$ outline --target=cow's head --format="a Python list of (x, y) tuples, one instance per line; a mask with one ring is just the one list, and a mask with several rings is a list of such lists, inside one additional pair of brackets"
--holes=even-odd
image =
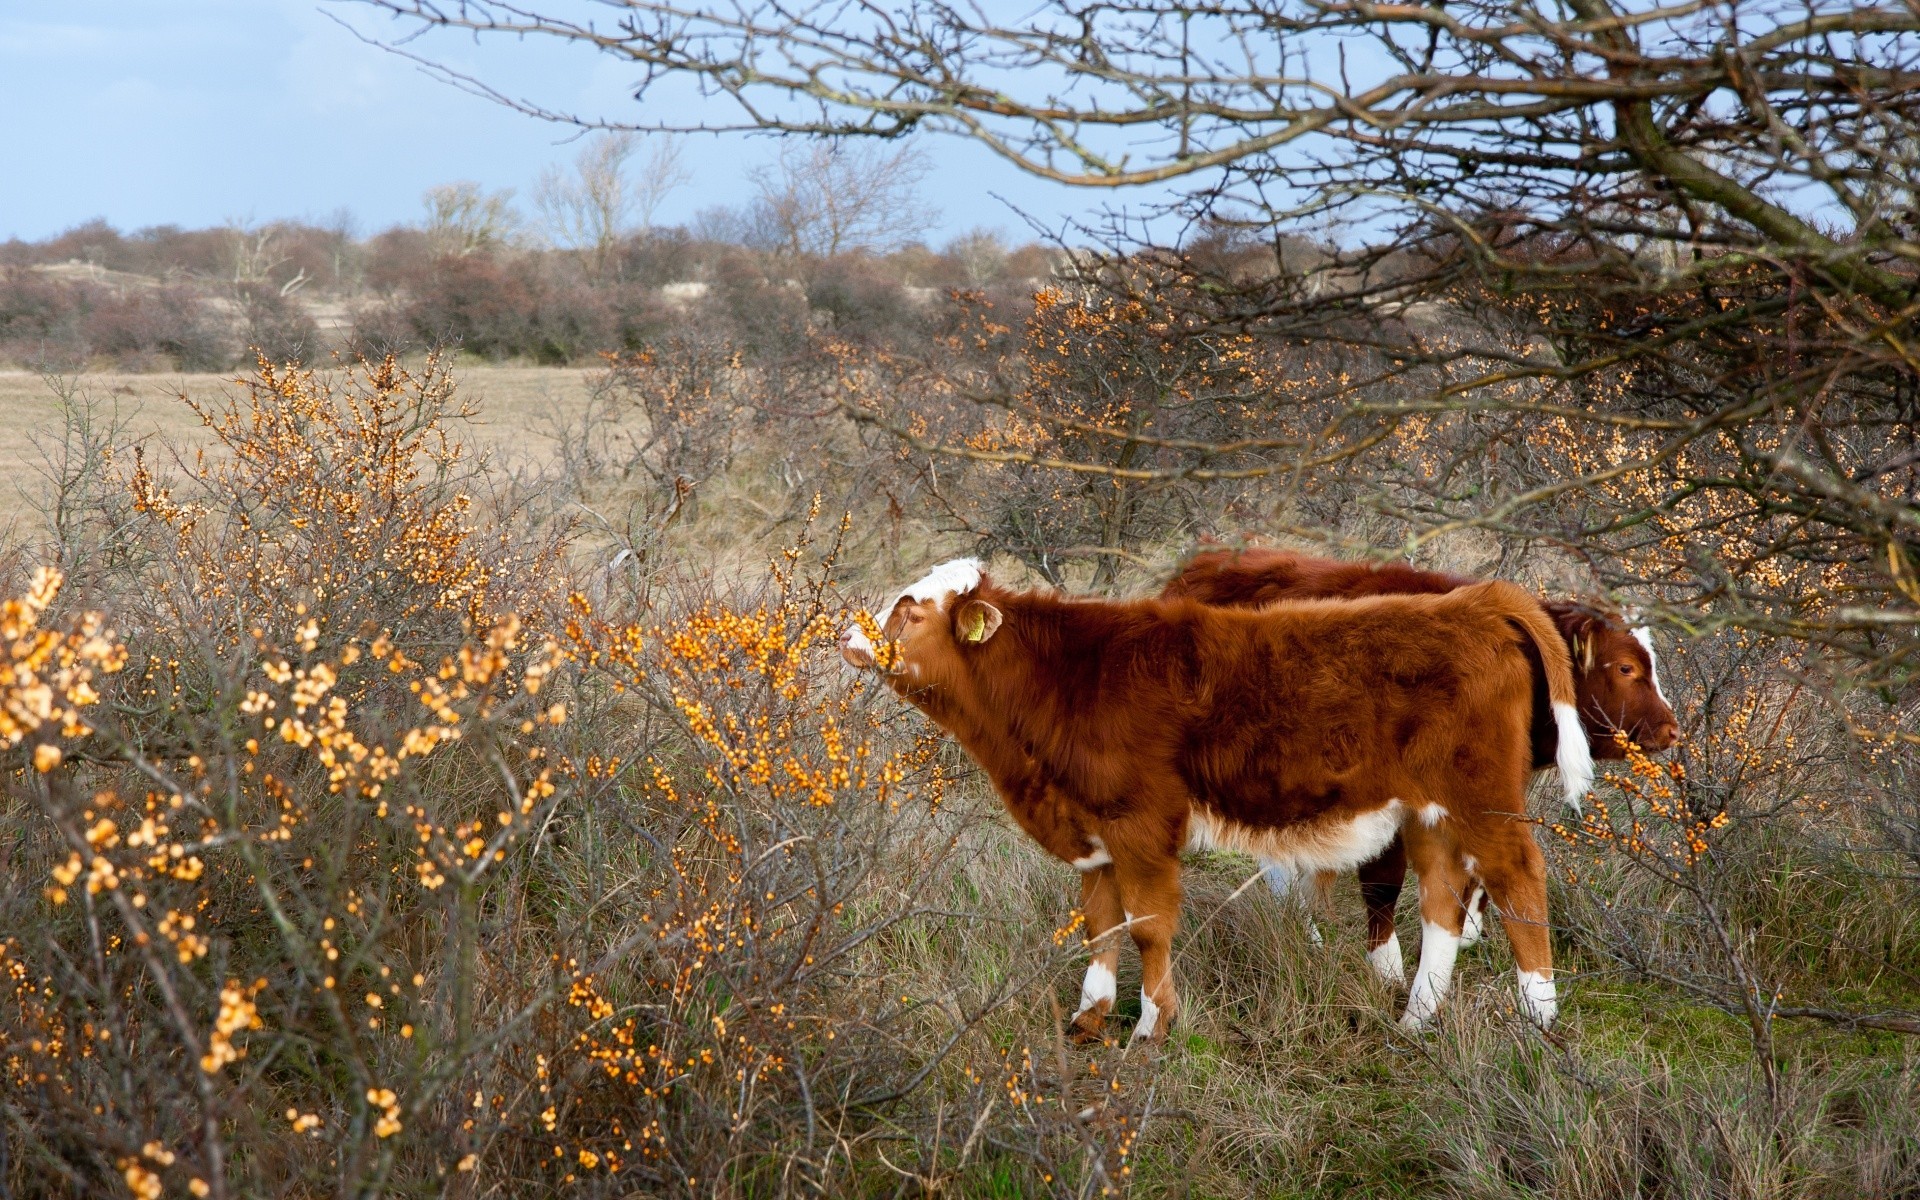
[[(857, 668), (883, 671), (900, 691), (940, 684), (957, 667), (966, 648), (984, 643), (1001, 627), (1001, 612), (979, 594), (986, 581), (979, 561), (971, 558), (945, 562), (899, 593), (889, 605), (873, 613), (867, 621), (855, 621), (844, 629), (839, 640), (843, 659)], [(877, 645), (868, 627), (880, 635)]]
[(1623, 753), (1612, 735), (1619, 730), (1646, 751), (1656, 752), (1671, 748), (1679, 738), (1678, 723), (1659, 683), (1657, 658), (1648, 629), (1605, 613), (1583, 610), (1561, 622), (1573, 652), (1573, 665), (1581, 721), (1588, 731), (1594, 757), (1619, 758)]

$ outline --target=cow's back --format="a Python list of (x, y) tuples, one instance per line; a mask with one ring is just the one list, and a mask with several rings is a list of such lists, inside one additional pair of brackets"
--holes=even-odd
[(1212, 549), (1195, 555), (1161, 593), (1168, 597), (1184, 597), (1215, 606), (1254, 608), (1279, 601), (1319, 598), (1356, 598), (1381, 595), (1445, 594), (1475, 581), (1442, 572), (1421, 570), (1399, 563), (1376, 564), (1325, 559), (1281, 550), (1256, 547), (1244, 549)]
[(1196, 794), (1230, 820), (1273, 826), (1299, 822), (1339, 807), (1369, 808), (1417, 789), (1421, 775), (1448, 769), (1462, 743), (1524, 736), (1533, 667), (1511, 625), (1464, 598), (1389, 594), (1370, 604), (1302, 601), (1267, 611), (1220, 609), (1204, 620), (1210, 717), (1187, 730), (1182, 769)]
[[(1262, 547), (1209, 549), (1196, 554), (1164, 589), (1163, 596), (1189, 598), (1203, 604), (1233, 608), (1256, 608), (1282, 601), (1398, 595), (1442, 595), (1475, 583), (1472, 579), (1443, 572), (1418, 569), (1403, 563), (1377, 564), (1336, 560)], [(1534, 702), (1530, 735), (1534, 765), (1537, 769), (1554, 763), (1558, 735), (1547, 700), (1546, 679), (1531, 644), (1523, 644), (1522, 649), (1534, 671)]]

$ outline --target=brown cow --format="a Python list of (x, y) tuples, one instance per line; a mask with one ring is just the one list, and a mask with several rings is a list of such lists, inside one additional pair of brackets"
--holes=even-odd
[[(1671, 747), (1678, 738), (1678, 724), (1661, 688), (1649, 631), (1577, 602), (1547, 600), (1542, 605), (1564, 640), (1573, 662), (1578, 709), (1593, 758), (1618, 759), (1625, 754), (1614, 734), (1621, 731), (1642, 748), (1656, 752)], [(1163, 597), (1184, 597), (1215, 605), (1255, 609), (1280, 600), (1396, 594), (1442, 594), (1476, 583), (1472, 579), (1395, 563), (1377, 564), (1326, 559), (1268, 548), (1222, 548), (1199, 551), (1164, 589)], [(1404, 851), (1397, 842), (1358, 871), (1368, 919), (1369, 960), (1384, 980), (1401, 982), (1404, 970), (1392, 919), (1407, 868)], [(1532, 736), (1535, 768), (1553, 764), (1559, 734), (1546, 697), (1546, 682), (1536, 663)], [(1269, 868), (1267, 880), (1277, 895), (1286, 895), (1294, 880), (1283, 868)], [(1484, 895), (1478, 895), (1468, 918), (1466, 944), (1478, 939)]]
[[(1657, 664), (1648, 630), (1576, 601), (1546, 600), (1541, 604), (1558, 628), (1572, 656), (1580, 716), (1594, 758), (1619, 759), (1624, 755), (1613, 735), (1619, 730), (1645, 750), (1659, 752), (1675, 744), (1679, 727), (1657, 678)], [(1163, 598), (1186, 597), (1212, 605), (1257, 608), (1281, 600), (1357, 597), (1390, 594), (1441, 594), (1480, 582), (1471, 578), (1394, 563), (1378, 564), (1319, 558), (1271, 548), (1211, 549), (1195, 554), (1162, 592)], [(1552, 766), (1558, 734), (1546, 701), (1544, 677), (1537, 677), (1533, 731), (1536, 768)]]
[[(1464, 897), (1476, 878), (1494, 897), (1513, 943), (1524, 1009), (1543, 1026), (1556, 1015), (1542, 855), (1524, 818), (1532, 696), (1530, 646), (1545, 670), (1556, 719), (1577, 735), (1571, 670), (1564, 645), (1535, 602), (1509, 583), (1486, 583), (1445, 595), (1302, 602), (1254, 612), (1182, 600), (1099, 601), (999, 588), (968, 559), (938, 567), (880, 613), (887, 644), (876, 647), (857, 625), (843, 633), (842, 653), (853, 666), (885, 669), (890, 685), (955, 735), (988, 772), (1018, 822), (1051, 852), (1082, 871), (1089, 941), (1124, 923), (1143, 957), (1142, 1017), (1135, 1036), (1160, 1037), (1178, 1010), (1168, 953), (1180, 906), (1179, 852), (1190, 839), (1309, 869), (1348, 869), (1374, 857), (1399, 833), (1422, 882), (1424, 945), (1403, 1021), (1417, 1027), (1432, 1017), (1447, 989), (1464, 919)], [(1091, 968), (1075, 1033), (1096, 1037), (1112, 1004), (1113, 948), (1105, 948)], [(1565, 736), (1559, 761), (1570, 796), (1584, 794), (1592, 779), (1584, 737)]]

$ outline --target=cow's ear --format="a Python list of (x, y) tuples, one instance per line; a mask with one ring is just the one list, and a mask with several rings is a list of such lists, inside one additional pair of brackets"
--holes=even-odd
[(955, 628), (960, 641), (974, 644), (984, 643), (1000, 628), (1003, 620), (1000, 610), (988, 602), (974, 597), (961, 602), (956, 610), (954, 618)]

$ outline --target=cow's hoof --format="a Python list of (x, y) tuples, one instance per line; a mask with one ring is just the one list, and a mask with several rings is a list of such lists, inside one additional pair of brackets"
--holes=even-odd
[(1066, 1038), (1069, 1043), (1076, 1046), (1094, 1045), (1103, 1042), (1105, 1035), (1103, 1018), (1082, 1016), (1075, 1018), (1066, 1031)]

